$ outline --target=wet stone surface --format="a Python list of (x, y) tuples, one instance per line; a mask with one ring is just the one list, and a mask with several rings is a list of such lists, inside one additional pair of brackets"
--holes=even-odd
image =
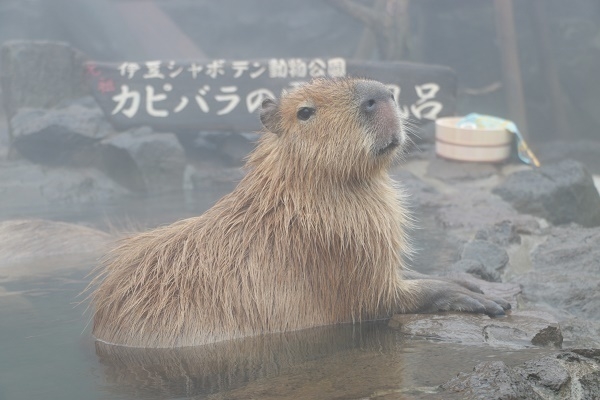
[(529, 361), (517, 367), (509, 368), (502, 361), (486, 362), (477, 365), (471, 373), (462, 373), (441, 386), (442, 391), (458, 393), (464, 399), (571, 399), (594, 399), (600, 397), (600, 365), (595, 357), (596, 351), (574, 349), (573, 351), (556, 353), (552, 355)]
[(521, 212), (539, 216), (546, 219), (554, 224), (565, 224), (573, 222), (590, 227), (600, 225), (600, 196), (596, 189), (591, 175), (581, 163), (571, 160), (566, 160), (556, 164), (550, 164), (535, 170), (518, 172), (512, 175), (503, 183), (492, 191), (510, 203)]

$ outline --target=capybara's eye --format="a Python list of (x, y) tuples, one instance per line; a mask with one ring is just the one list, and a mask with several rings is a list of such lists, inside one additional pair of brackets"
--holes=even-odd
[(315, 109), (310, 107), (303, 107), (298, 110), (297, 114), (297, 118), (304, 121), (308, 120), (315, 112)]

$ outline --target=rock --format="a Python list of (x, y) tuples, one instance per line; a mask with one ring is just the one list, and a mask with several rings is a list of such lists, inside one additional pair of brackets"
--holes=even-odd
[(569, 347), (593, 347), (600, 348), (600, 321), (591, 321), (576, 317), (563, 320), (560, 323), (565, 342), (567, 343)]
[(551, 390), (553, 393), (558, 393), (566, 389), (568, 390), (567, 385), (569, 385), (571, 380), (569, 372), (561, 365), (557, 363), (556, 356), (549, 356), (538, 359), (529, 361), (522, 366), (515, 369), (522, 377), (538, 386), (541, 386)]
[(581, 163), (571, 160), (567, 160), (557, 164), (544, 166), (534, 170), (517, 172), (509, 176), (504, 183), (496, 187), (493, 191), (511, 204), (519, 211), (541, 217), (556, 225), (574, 222), (587, 227), (600, 226), (600, 196), (594, 185), (592, 177)]
[(51, 108), (63, 100), (86, 96), (89, 92), (84, 77), (83, 63), (85, 59), (84, 55), (71, 47), (67, 43), (43, 41), (10, 40), (3, 43), (1, 50), (1, 55), (2, 87), (5, 108), (10, 118), (22, 107), (41, 108)]
[(562, 348), (563, 336), (560, 327), (556, 326), (548, 326), (540, 331), (531, 339), (531, 343), (537, 346), (544, 347), (551, 347)]
[(493, 164), (474, 163), (451, 161), (440, 158), (433, 158), (429, 164), (427, 171), (427, 176), (445, 181), (453, 181), (472, 180), (488, 178), (498, 173), (498, 169)]
[(483, 315), (449, 313), (428, 315), (406, 314), (395, 314), (389, 322), (391, 328), (399, 330), (402, 334), (470, 345), (477, 345), (486, 344), (493, 347), (502, 348), (522, 349), (531, 347), (535, 345), (532, 340), (543, 332), (550, 330), (556, 332), (555, 337), (560, 336), (560, 328), (556, 321), (543, 313), (522, 313), (518, 311), (512, 311), (507, 317), (499, 318), (493, 318)]
[(475, 238), (477, 240), (481, 240), (490, 242), (502, 247), (507, 247), (513, 244), (521, 244), (521, 238), (517, 232), (517, 227), (510, 221), (503, 221), (480, 230), (476, 233)]
[(442, 391), (460, 393), (460, 399), (597, 399), (600, 395), (600, 365), (597, 358), (598, 350), (594, 349), (578, 349), (571, 351), (561, 352), (526, 362), (522, 365), (510, 369), (502, 361), (486, 362), (478, 364), (471, 373), (461, 373), (440, 387)]
[[(33, 219), (35, 220), (10, 220), (0, 222), (0, 279), (6, 280), (47, 273), (51, 270), (67, 268), (67, 260), (75, 260), (79, 261), (84, 258), (91, 261), (106, 251), (113, 238), (107, 233), (84, 226), (55, 221)], [(87, 267), (89, 264), (79, 262), (72, 266)], [(60, 259), (59, 263), (50, 263), (50, 259)]]
[(255, 144), (259, 137), (257, 134), (244, 133), (222, 132), (202, 131), (204, 132), (180, 132), (176, 134), (185, 149), (189, 157), (198, 162), (213, 162), (219, 165), (230, 167), (231, 166), (243, 166), (245, 157), (254, 149)]
[(103, 173), (94, 169), (82, 168), (83, 169), (52, 168), (44, 167), (21, 160), (17, 162), (6, 162), (0, 163), (0, 197), (2, 201), (2, 211), (13, 215), (17, 212), (22, 215), (22, 211), (10, 211), (27, 209), (30, 215), (32, 210), (38, 211), (49, 205), (86, 204), (109, 201), (128, 196), (130, 192), (110, 179)]
[(441, 386), (443, 390), (460, 393), (462, 399), (480, 399), (484, 400), (507, 399), (525, 399), (523, 400), (544, 399), (538, 395), (523, 377), (508, 367), (501, 361), (490, 361), (481, 363), (476, 366), (471, 374), (461, 373), (455, 378), (446, 383)]
[(439, 224), (444, 228), (448, 229), (465, 231), (465, 235), (470, 237), (478, 231), (505, 220), (509, 220), (517, 226), (532, 226), (536, 224), (534, 217), (519, 214), (511, 205), (504, 201), (498, 196), (491, 194), (486, 190), (482, 190), (466, 188), (460, 188), (462, 189), (446, 197), (445, 203), (441, 205), (436, 214), (436, 218)]
[(30, 161), (44, 165), (57, 166), (94, 166), (96, 159), (92, 148), (99, 140), (114, 132), (98, 107), (85, 107), (85, 97), (81, 102), (73, 103), (65, 108), (49, 110), (24, 108), (19, 110), (11, 120), (12, 144), (17, 151)]
[(482, 262), (474, 259), (462, 259), (451, 265), (448, 269), (453, 272), (463, 272), (468, 273), (481, 279), (492, 282), (500, 282), (501, 278), (498, 272), (489, 270), (484, 266)]
[(526, 273), (513, 278), (515, 282), (519, 282), (523, 288), (523, 299), (531, 304), (548, 305), (560, 312), (593, 320), (600, 321), (600, 276), (598, 272), (598, 260), (600, 260), (600, 228), (583, 228), (575, 226), (555, 227), (544, 242), (536, 247), (531, 254), (532, 270)]
[[(500, 275), (506, 266), (509, 260), (508, 254), (504, 249), (493, 243), (481, 240), (475, 240), (465, 244), (462, 254), (462, 260), (474, 260), (480, 262), (484, 269), (477, 269), (478, 275), (483, 279), (498, 282), (501, 280)], [(474, 268), (473, 264), (470, 268)]]
[[(156, 133), (146, 126), (134, 130), (128, 131), (115, 135), (103, 140), (101, 144), (105, 146), (109, 146), (126, 151), (128, 156), (133, 160), (133, 165), (123, 152), (118, 153), (108, 148), (103, 150), (106, 152), (113, 151), (113, 157), (124, 165), (129, 174), (133, 177), (131, 182), (137, 189), (141, 186), (137, 177), (142, 176), (144, 186), (149, 192), (156, 193), (174, 191), (181, 191), (183, 187), (183, 174), (186, 163), (184, 151), (176, 136), (171, 133)], [(117, 175), (121, 169), (117, 168), (110, 175)]]
[(582, 377), (579, 381), (581, 388), (581, 399), (596, 399), (600, 398), (600, 371), (594, 371)]

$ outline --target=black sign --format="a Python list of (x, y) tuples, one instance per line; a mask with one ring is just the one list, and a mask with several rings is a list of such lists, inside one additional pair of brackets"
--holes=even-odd
[(279, 97), (282, 92), (317, 77), (363, 77), (378, 80), (388, 85), (399, 101), (403, 115), (417, 124), (440, 117), (454, 115), (456, 98), (456, 77), (452, 70), (445, 67), (397, 62), (369, 62), (348, 60), (338, 57), (306, 59), (299, 58), (283, 59), (196, 62), (182, 63), (170, 61), (124, 62), (119, 64), (97, 63), (91, 62), (86, 64), (86, 75), (91, 83), (94, 96), (113, 125), (118, 129), (125, 129), (137, 126), (148, 125), (160, 130), (170, 131), (182, 129), (238, 131), (254, 131), (261, 127), (256, 113), (264, 97)]

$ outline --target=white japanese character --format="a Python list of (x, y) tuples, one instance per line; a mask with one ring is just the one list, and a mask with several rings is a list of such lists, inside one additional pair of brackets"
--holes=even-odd
[(163, 74), (161, 73), (160, 69), (161, 65), (161, 61), (149, 61), (145, 63), (148, 72), (142, 76), (144, 77), (142, 78), (149, 79), (156, 78), (160, 79), (164, 79), (165, 78)]
[(253, 91), (248, 94), (246, 98), (246, 103), (247, 109), (249, 113), (254, 113), (260, 106), (265, 98), (269, 98), (274, 99), (275, 97), (273, 93), (268, 89), (261, 88)]
[(209, 107), (206, 101), (203, 96), (205, 96), (208, 92), (210, 90), (210, 86), (206, 85), (203, 86), (203, 87), (198, 90), (198, 95), (195, 96), (196, 101), (199, 107), (204, 113), (208, 113), (209, 111)]
[[(443, 106), (440, 102), (434, 101), (428, 101), (421, 104), (413, 104), (411, 107), (411, 111), (417, 119), (423, 119), (433, 120), (437, 119), (438, 114), (442, 110)], [(429, 110), (425, 112), (422, 110), (426, 110), (429, 109)]]
[(187, 105), (189, 102), (189, 100), (187, 96), (181, 96), (180, 103), (175, 107), (173, 111), (176, 113), (178, 113), (184, 109)]
[(132, 79), (136, 71), (137, 72), (140, 68), (140, 67), (138, 63), (130, 62), (123, 62), (118, 68), (121, 76), (123, 76), (127, 75), (127, 79)]
[(434, 83), (428, 83), (421, 85), (415, 85), (415, 89), (419, 99), (416, 104), (421, 104), (428, 100), (434, 99), (436, 95), (440, 88), (438, 84)]
[(299, 58), (295, 59), (288, 59), (288, 68), (289, 76), (293, 78), (303, 78), (307, 76), (307, 65), (305, 61)]
[[(139, 108), (141, 95), (138, 91), (130, 91), (128, 85), (122, 85), (120, 93), (112, 97), (113, 101), (117, 102), (117, 104), (111, 113), (112, 116), (120, 112), (130, 119), (135, 116)], [(128, 109), (124, 109), (125, 106), (130, 99), (132, 101)]]
[(213, 60), (210, 64), (206, 65), (206, 69), (205, 73), (209, 76), (214, 79), (219, 75), (224, 75), (225, 71), (224, 70), (224, 65), (225, 61), (223, 60)]
[(327, 72), (329, 76), (334, 78), (341, 77), (346, 77), (346, 63), (345, 59), (341, 58), (330, 58), (327, 63)]
[[(167, 96), (165, 93), (155, 94), (155, 89), (150, 85), (146, 85), (146, 111), (150, 116), (155, 117), (167, 117), (169, 114), (168, 110), (159, 110), (154, 108), (154, 103), (166, 100)], [(165, 84), (162, 88), (166, 91), (172, 90), (172, 86), (169, 84)]]
[(203, 70), (203, 66), (192, 63), (188, 69), (187, 71), (191, 72), (192, 74), (193, 79), (196, 79), (198, 74)]
[(254, 79), (258, 77), (263, 74), (266, 69), (266, 66), (260, 64), (262, 63), (258, 62), (254, 62), (252, 65), (252, 66), (257, 69), (253, 72), (249, 74), (252, 79)]
[(232, 69), (235, 71), (234, 78), (238, 78), (242, 75), (244, 71), (248, 70), (249, 66), (249, 62), (247, 61), (233, 61), (232, 64)]
[(172, 72), (168, 73), (170, 78), (174, 78), (178, 76), (183, 70), (183, 66), (181, 66), (178, 68), (175, 67), (177, 66), (175, 61), (170, 61), (167, 67), (168, 70)]
[(416, 85), (415, 89), (419, 99), (416, 103), (411, 106), (411, 111), (417, 119), (423, 119), (435, 120), (444, 106), (438, 101), (434, 101), (436, 95), (440, 88), (438, 84), (434, 83), (427, 83), (422, 85)]
[(238, 90), (236, 86), (227, 86), (220, 88), (222, 94), (215, 95), (215, 99), (219, 102), (226, 102), (224, 101), (230, 102), (222, 109), (216, 112), (217, 115), (224, 115), (229, 113), (236, 107), (240, 100), (240, 96), (234, 93)]
[(288, 67), (286, 61), (283, 59), (271, 59), (268, 61), (269, 75), (270, 78), (286, 78), (288, 73)]
[(318, 77), (322, 77), (326, 75), (326, 62), (321, 59), (317, 58), (310, 61), (308, 65), (309, 75), (314, 78)]

